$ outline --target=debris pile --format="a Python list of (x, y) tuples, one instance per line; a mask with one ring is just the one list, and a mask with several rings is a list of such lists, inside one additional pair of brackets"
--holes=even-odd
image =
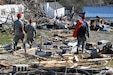
[[(23, 48), (18, 49), (14, 54), (14, 56), (7, 52), (9, 49), (7, 51), (7, 48), (10, 48), (10, 44), (4, 46), (2, 50), (6, 49), (6, 53), (1, 55), (0, 64), (0, 73), (3, 74), (15, 74), (13, 75), (22, 74), (26, 74), (24, 75), (30, 74), (28, 75), (35, 74), (53, 75), (57, 74), (59, 75), (63, 74), (61, 75), (69, 74), (67, 75), (80, 74), (86, 74), (84, 75), (97, 74), (95, 75), (102, 74), (113, 73), (112, 70), (113, 70), (112, 65), (111, 67), (113, 57), (112, 56), (112, 45), (109, 41), (105, 40), (101, 40), (97, 42), (87, 42), (86, 45), (85, 49), (84, 54), (75, 54), (76, 50), (76, 39), (71, 39), (71, 32), (67, 33), (63, 32), (63, 30), (56, 30), (54, 31), (58, 33), (52, 33), (52, 34), (51, 38), (46, 37), (46, 38), (41, 37), (42, 41), (41, 39), (40, 42), (36, 42), (38, 43), (32, 48), (31, 49), (27, 48), (27, 54), (24, 54), (24, 52)], [(79, 51), (81, 51), (80, 49)], [(13, 63), (12, 61), (13, 59)], [(5, 63), (6, 62), (8, 63)]]

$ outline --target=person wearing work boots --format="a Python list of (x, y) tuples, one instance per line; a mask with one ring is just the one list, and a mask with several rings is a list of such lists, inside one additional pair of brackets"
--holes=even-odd
[(12, 53), (16, 50), (18, 42), (20, 41), (18, 40), (21, 40), (23, 44), (24, 36), (24, 25), (22, 21), (21, 22), (22, 14), (23, 13), (18, 13), (17, 16), (18, 19), (15, 21), (14, 22), (13, 28), (14, 32), (14, 40), (13, 38), (14, 42), (14, 50), (13, 48)]
[[(33, 20), (34, 19), (30, 18), (29, 23), (29, 24), (25, 26), (25, 32), (27, 36), (25, 43), (25, 44), (28, 43), (29, 44), (29, 48), (32, 48), (32, 44), (34, 40), (34, 39), (36, 36), (36, 28), (34, 28), (33, 24), (32, 26)], [(25, 49), (26, 47), (25, 46), (27, 45), (24, 45)], [(26, 53), (26, 48), (25, 51)]]
[(87, 39), (87, 36), (89, 39), (89, 26), (87, 22), (85, 20), (86, 16), (85, 13), (80, 13), (80, 15), (79, 15), (81, 18), (81, 20), (78, 20), (73, 33), (73, 37), (75, 38), (76, 36), (77, 40), (77, 55), (80, 47), (80, 45), (82, 45), (82, 54), (85, 48), (85, 43)]

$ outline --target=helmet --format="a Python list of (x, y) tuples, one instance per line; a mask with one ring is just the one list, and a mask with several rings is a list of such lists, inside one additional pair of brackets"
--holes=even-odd
[(29, 21), (31, 24), (33, 21), (33, 19), (31, 17)]
[(17, 15), (18, 18), (21, 18), (22, 16), (21, 12), (20, 14), (19, 12)]

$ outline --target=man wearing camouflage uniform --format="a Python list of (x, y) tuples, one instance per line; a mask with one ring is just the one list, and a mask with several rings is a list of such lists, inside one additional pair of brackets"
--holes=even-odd
[(33, 20), (32, 17), (29, 21), (29, 24), (25, 26), (25, 33), (27, 34), (27, 38), (25, 42), (26, 43), (28, 43), (31, 49), (32, 45), (33, 41), (34, 41), (34, 37), (36, 37), (36, 28), (33, 27), (32, 22), (33, 24)]
[(14, 40), (13, 38), (14, 42), (14, 52), (15, 50), (17, 45), (20, 39), (23, 43), (24, 35), (24, 25), (22, 21), (21, 22), (22, 14), (20, 12), (18, 15), (17, 13), (17, 18), (19, 18), (15, 21), (14, 22), (13, 28), (14, 30)]

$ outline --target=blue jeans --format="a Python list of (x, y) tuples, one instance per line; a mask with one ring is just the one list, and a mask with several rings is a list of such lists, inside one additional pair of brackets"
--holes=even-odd
[(85, 41), (82, 41), (78, 40), (77, 43), (77, 48), (81, 47), (79, 46), (82, 45), (82, 52), (84, 49), (85, 45)]

